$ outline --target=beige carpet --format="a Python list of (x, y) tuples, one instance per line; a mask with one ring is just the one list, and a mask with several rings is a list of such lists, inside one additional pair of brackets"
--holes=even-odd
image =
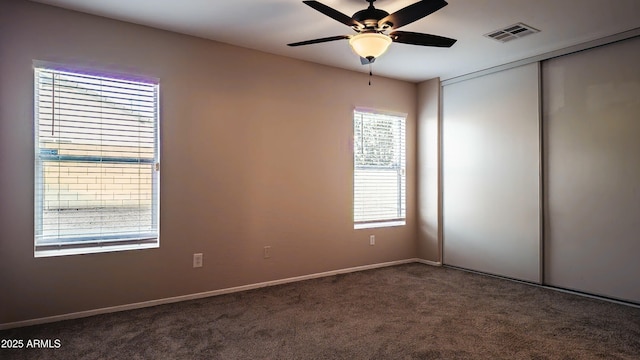
[(640, 359), (640, 309), (601, 301), (449, 268), (440, 268), (419, 264), (404, 265), (324, 278), (233, 294), (150, 308), (4, 331), (0, 332), (0, 339), (60, 339), (60, 349), (0, 349), (0, 359)]

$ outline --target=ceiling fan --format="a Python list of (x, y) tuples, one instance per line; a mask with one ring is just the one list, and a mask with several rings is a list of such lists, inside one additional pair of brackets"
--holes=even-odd
[(422, 0), (401, 9), (392, 14), (380, 9), (375, 8), (373, 4), (376, 0), (366, 0), (369, 4), (368, 8), (358, 11), (351, 17), (317, 1), (303, 1), (303, 3), (331, 18), (352, 28), (358, 34), (354, 35), (341, 35), (298, 42), (287, 44), (292, 47), (340, 40), (348, 40), (353, 51), (360, 56), (363, 65), (372, 63), (388, 49), (389, 45), (393, 42), (422, 46), (445, 47), (450, 47), (458, 40), (435, 35), (395, 30), (429, 15), (447, 5), (445, 0)]

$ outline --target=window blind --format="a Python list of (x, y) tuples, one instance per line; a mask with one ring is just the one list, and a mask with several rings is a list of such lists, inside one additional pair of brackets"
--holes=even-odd
[(368, 227), (366, 224), (399, 222), (403, 224), (406, 217), (406, 178), (405, 169), (406, 157), (405, 134), (405, 122), (406, 116), (355, 109), (354, 114), (354, 219), (355, 227)]
[(134, 242), (158, 242), (159, 175), (158, 124), (158, 84), (36, 67), (35, 78), (35, 251), (59, 248), (117, 245)]

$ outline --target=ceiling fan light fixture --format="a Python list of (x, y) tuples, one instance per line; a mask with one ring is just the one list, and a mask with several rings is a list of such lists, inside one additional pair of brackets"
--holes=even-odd
[(349, 39), (349, 43), (353, 51), (359, 56), (366, 59), (377, 58), (385, 53), (392, 41), (390, 37), (386, 35), (378, 33), (361, 33), (354, 36)]

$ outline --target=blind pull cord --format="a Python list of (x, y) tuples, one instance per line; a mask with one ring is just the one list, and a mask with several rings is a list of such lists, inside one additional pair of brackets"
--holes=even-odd
[(360, 125), (360, 132), (361, 140), (360, 138), (361, 148), (361, 152), (363, 155), (366, 154), (366, 149), (364, 139), (364, 117), (361, 113), (360, 118), (361, 116)]
[(52, 137), (54, 135), (55, 115), (55, 95), (56, 89), (55, 78), (56, 74), (55, 73), (51, 75), (53, 75), (52, 86), (52, 126), (51, 133)]

